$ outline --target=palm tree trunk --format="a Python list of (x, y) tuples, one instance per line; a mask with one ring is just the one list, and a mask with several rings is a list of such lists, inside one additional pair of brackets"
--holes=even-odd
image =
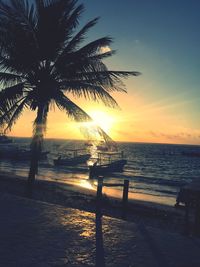
[(38, 149), (39, 150), (36, 143), (37, 141), (33, 140), (35, 139), (33, 138), (31, 146), (31, 159), (29, 173), (28, 180), (28, 184), (29, 188), (32, 188), (35, 181), (35, 177), (38, 172), (38, 165), (39, 157), (39, 153)]
[(46, 119), (48, 110), (47, 109), (45, 105), (38, 107), (37, 114), (37, 116), (34, 122), (33, 138), (31, 144), (31, 159), (29, 172), (28, 181), (28, 188), (31, 194), (35, 180), (36, 175), (38, 172), (38, 164), (39, 160), (42, 150), (42, 145), (44, 138), (44, 134), (46, 127)]

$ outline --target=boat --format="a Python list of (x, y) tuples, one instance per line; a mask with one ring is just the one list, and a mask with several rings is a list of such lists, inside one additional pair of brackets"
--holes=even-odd
[(92, 147), (93, 145), (93, 143), (91, 142), (85, 142), (84, 145), (86, 147)]
[(192, 152), (183, 151), (182, 154), (183, 156), (194, 157), (200, 157), (200, 152), (190, 151)]
[(8, 159), (11, 158), (12, 155), (17, 154), (18, 150), (18, 148), (15, 144), (11, 143), (0, 143), (0, 158), (4, 158)]
[(103, 141), (102, 140), (99, 144), (99, 145), (96, 146), (97, 150), (100, 151), (108, 151), (109, 149), (108, 145)]
[(97, 148), (98, 151), (108, 151), (109, 150), (106, 146), (98, 145)]
[(56, 159), (54, 161), (54, 165), (61, 165), (74, 166), (83, 163), (84, 163), (92, 156), (88, 153), (82, 153), (86, 151), (85, 149), (68, 149), (68, 154), (65, 156), (60, 156)]
[(1, 133), (0, 134), (0, 144), (6, 144), (14, 142), (13, 141), (13, 140), (9, 138), (5, 135)]
[[(19, 148), (18, 146), (11, 144), (7, 144), (9, 145), (3, 144), (5, 145), (1, 145), (0, 156), (0, 158), (5, 159), (14, 160), (18, 161), (19, 160), (30, 160), (31, 158), (31, 150)], [(39, 158), (41, 160), (46, 159), (48, 154), (49, 154), (49, 151), (43, 151), (45, 152), (41, 152)]]
[[(119, 172), (123, 172), (124, 167), (127, 163), (127, 161), (124, 157), (123, 151), (119, 152), (112, 152), (107, 151), (109, 152), (98, 152), (98, 158), (96, 162), (91, 166), (89, 166), (89, 177), (92, 178), (97, 177), (100, 175), (104, 175), (108, 173)], [(106, 162), (107, 160), (107, 163), (103, 163)]]
[[(14, 154), (10, 156), (11, 159), (16, 160), (30, 160), (31, 158), (32, 153), (31, 150), (24, 149), (20, 149), (14, 153), (12, 153)], [(47, 155), (49, 154), (49, 151), (44, 151), (42, 152), (41, 152), (39, 156), (39, 160), (42, 160), (47, 159)]]

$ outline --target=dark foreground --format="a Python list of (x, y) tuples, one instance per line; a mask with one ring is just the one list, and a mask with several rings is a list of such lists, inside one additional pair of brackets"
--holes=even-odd
[(22, 267), (71, 266), (98, 266), (129, 267), (133, 266), (142, 267), (155, 267), (159, 266), (180, 267), (195, 267), (200, 266), (200, 238), (193, 238), (147, 226), (142, 223), (138, 224), (104, 216), (102, 219), (94, 214), (76, 209), (66, 208), (58, 205), (46, 203), (4, 193), (0, 193), (0, 212), (1, 216), (0, 225), (0, 266), (5, 267), (14, 267), (18, 266)]

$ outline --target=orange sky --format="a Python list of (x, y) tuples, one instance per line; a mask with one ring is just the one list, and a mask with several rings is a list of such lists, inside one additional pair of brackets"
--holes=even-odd
[[(188, 103), (180, 100), (174, 103), (169, 99), (151, 102), (146, 97), (143, 90), (143, 94), (136, 88), (131, 89), (131, 85), (136, 86), (141, 83), (139, 80), (136, 83), (136, 79), (143, 79), (142, 77), (132, 78), (126, 84), (129, 92), (128, 94), (120, 93), (115, 93), (113, 96), (117, 101), (121, 109), (114, 109), (106, 107), (102, 104), (95, 103), (90, 101), (75, 99), (76, 102), (90, 114), (97, 123), (116, 141), (148, 142), (165, 143), (178, 143), (199, 144), (200, 138), (200, 131), (194, 128), (189, 122), (193, 120), (188, 120), (187, 115), (183, 116), (182, 112), (178, 115), (177, 111), (184, 111), (188, 108)], [(86, 138), (81, 133), (79, 129), (79, 124), (70, 120), (65, 113), (57, 110), (53, 110), (49, 113), (46, 138), (82, 139)], [(23, 136), (30, 137), (32, 134), (32, 124), (35, 114), (27, 110), (14, 127), (11, 133), (12, 136)]]

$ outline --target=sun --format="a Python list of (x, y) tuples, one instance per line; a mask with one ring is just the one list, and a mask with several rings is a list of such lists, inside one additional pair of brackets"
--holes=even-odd
[(109, 114), (103, 111), (97, 110), (90, 110), (92, 111), (88, 112), (89, 114), (92, 118), (95, 124), (101, 127), (105, 132), (109, 134), (110, 133), (112, 128), (115, 121), (113, 117)]

